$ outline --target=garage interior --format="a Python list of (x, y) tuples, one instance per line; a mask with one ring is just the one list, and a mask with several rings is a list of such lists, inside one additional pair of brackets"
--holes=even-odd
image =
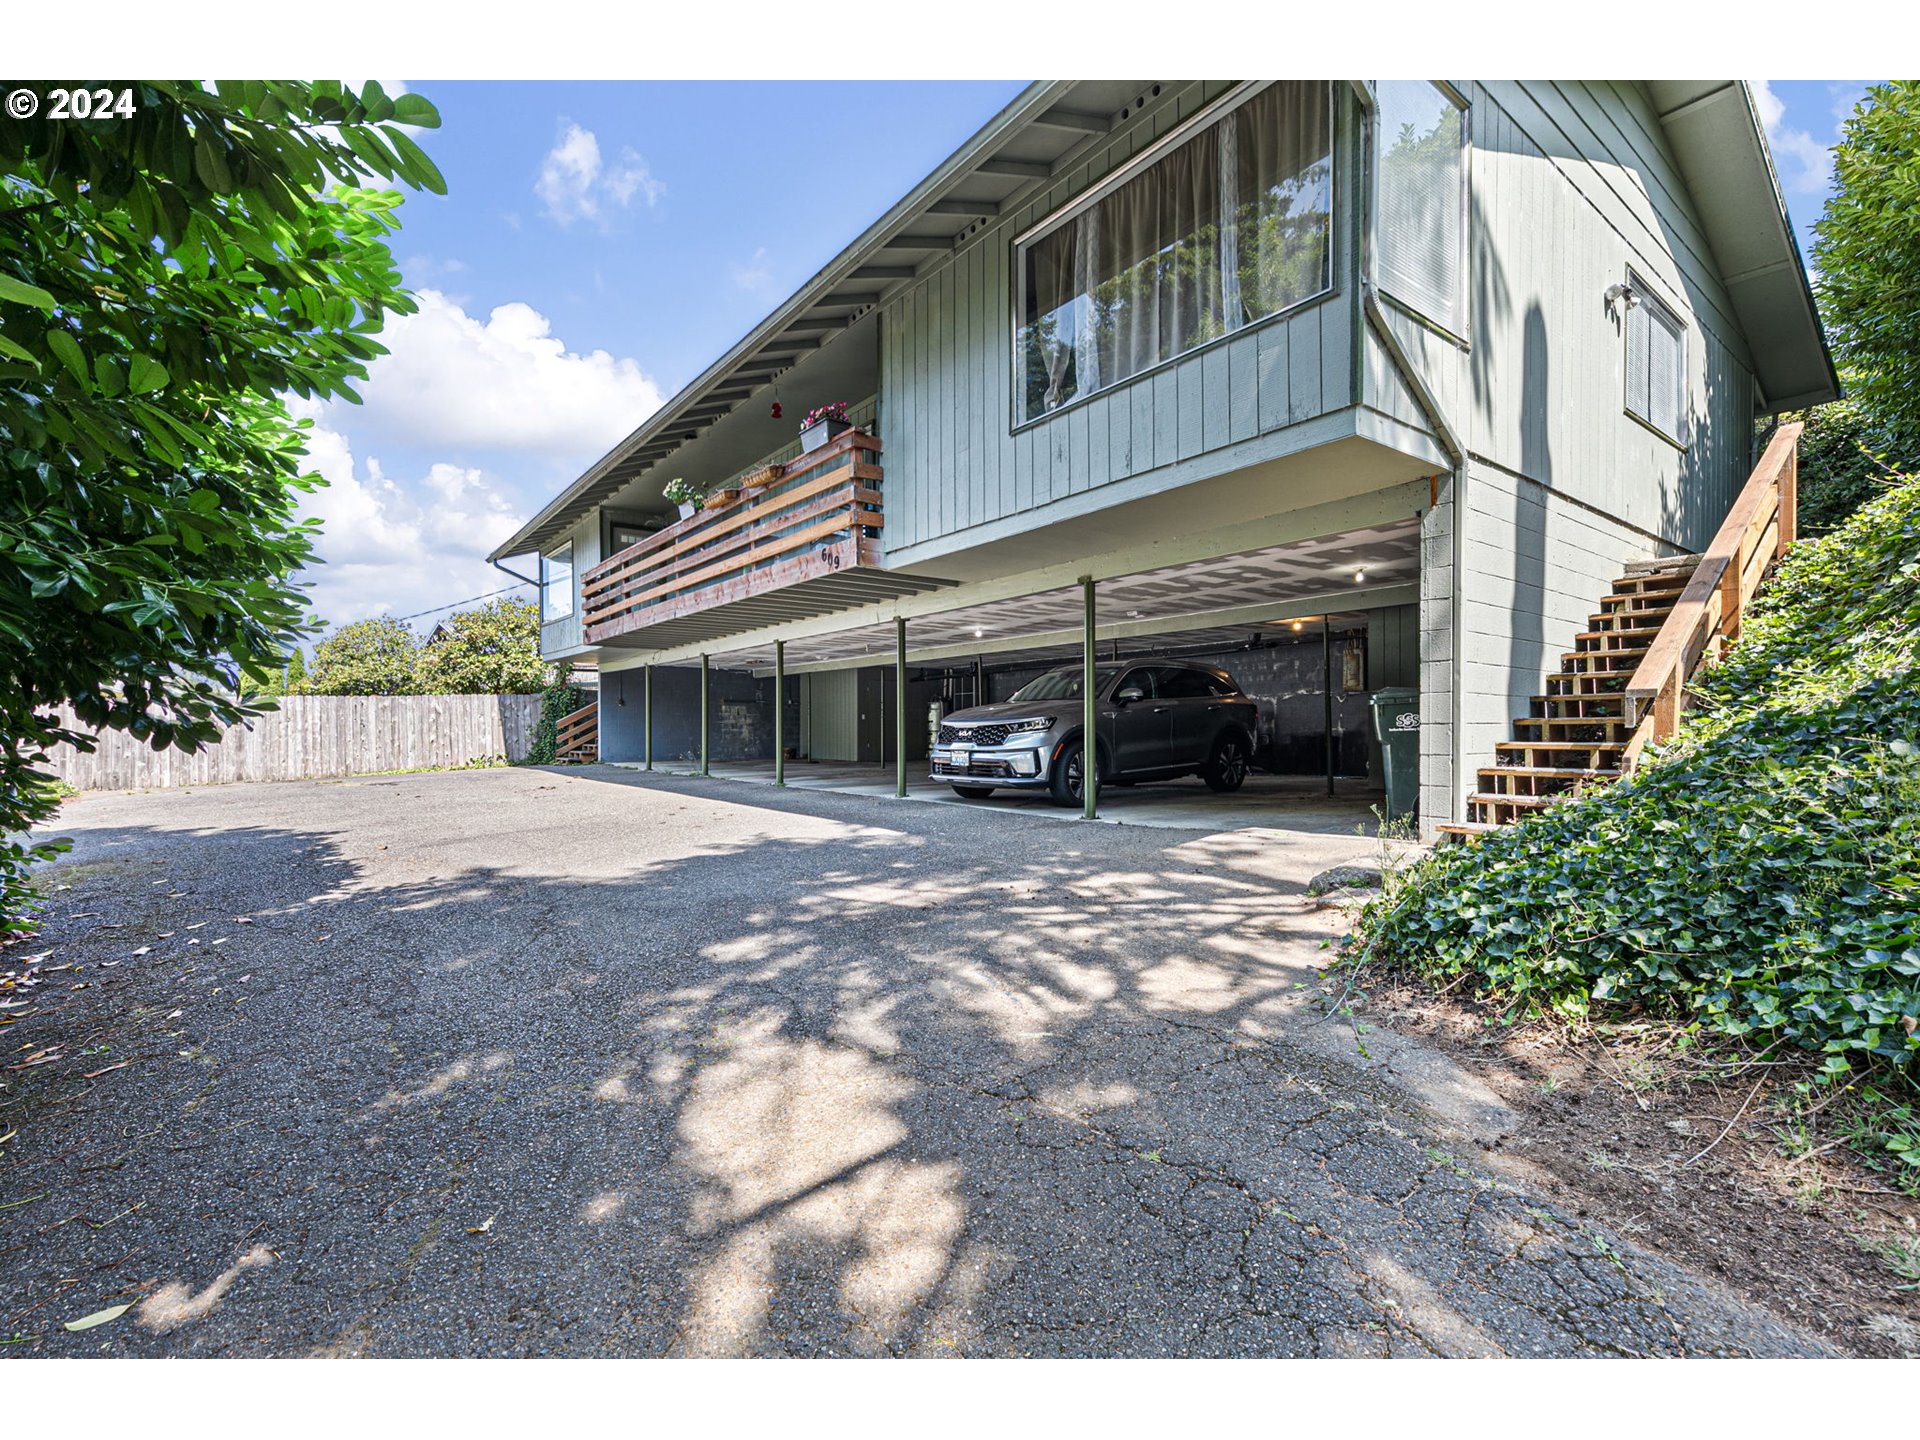
[[(899, 630), (892, 621), (712, 652), (704, 658), (707, 715), (702, 757), (701, 660), (602, 671), (600, 753), (609, 762), (822, 788), (952, 799), (946, 784), (928, 780), (925, 761), (940, 714), (1006, 699), (1039, 674), (1084, 660), (1086, 595), (1077, 584), (913, 617)], [(1100, 581), (1094, 588), (1097, 660), (1193, 659), (1226, 670), (1260, 709), (1254, 773), (1242, 797), (1212, 796), (1196, 778), (1102, 791), (1101, 804), (1125, 811), (1207, 804), (1223, 816), (1270, 803), (1296, 813), (1307, 798), (1334, 799), (1339, 815), (1367, 819), (1383, 790), (1368, 701), (1380, 687), (1418, 685), (1417, 524), (1411, 521)], [(1003, 791), (984, 803), (1045, 804), (1042, 798)]]

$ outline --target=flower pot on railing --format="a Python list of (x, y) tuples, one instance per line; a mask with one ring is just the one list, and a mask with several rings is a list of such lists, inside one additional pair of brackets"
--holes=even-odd
[(799, 434), (803, 454), (814, 452), (851, 428), (848, 403), (844, 401), (836, 401), (816, 407), (803, 418)]
[(724, 508), (739, 499), (741, 491), (734, 488), (727, 488), (716, 491), (706, 498), (703, 508), (707, 510), (716, 510)]
[(690, 502), (683, 502), (678, 505), (679, 518), (683, 520), (690, 518), (696, 513), (699, 507), (695, 504)]
[(850, 421), (825, 417), (800, 431), (800, 442), (803, 453), (811, 453), (823, 447), (839, 436), (852, 428)]

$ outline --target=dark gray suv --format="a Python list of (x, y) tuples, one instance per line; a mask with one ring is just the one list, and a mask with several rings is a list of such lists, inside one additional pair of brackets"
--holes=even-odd
[[(1101, 785), (1122, 784), (1199, 774), (1212, 791), (1236, 791), (1245, 780), (1257, 730), (1257, 708), (1226, 672), (1208, 665), (1162, 660), (1095, 667), (1097, 752)], [(941, 723), (931, 757), (932, 778), (947, 781), (965, 798), (985, 798), (997, 788), (1046, 790), (1058, 805), (1081, 805), (1084, 761), (1082, 666), (1054, 670), (1029, 683), (1007, 701), (955, 712)]]

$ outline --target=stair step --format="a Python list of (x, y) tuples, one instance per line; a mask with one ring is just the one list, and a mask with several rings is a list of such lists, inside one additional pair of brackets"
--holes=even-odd
[(1490, 775), (1499, 776), (1535, 777), (1573, 779), (1617, 779), (1621, 772), (1616, 768), (1586, 768), (1526, 765), (1496, 765), (1479, 769), (1478, 773), (1482, 778)]
[(1476, 839), (1487, 833), (1505, 828), (1499, 825), (1467, 821), (1465, 822), (1447, 822), (1436, 825), (1435, 829), (1441, 833), (1458, 836), (1469, 841)]
[(1634, 649), (1577, 651), (1563, 653), (1563, 675), (1577, 675), (1618, 672), (1630, 675), (1647, 652), (1647, 646)]
[[(1616, 760), (1627, 748), (1623, 742), (1590, 742), (1509, 740), (1496, 743), (1497, 757), (1504, 763), (1509, 752), (1520, 753), (1530, 757), (1543, 754), (1552, 756), (1575, 755), (1585, 756), (1594, 766), (1603, 764), (1601, 757), (1610, 753)], [(1524, 758), (1520, 763), (1529, 763)]]
[(1468, 797), (1471, 804), (1500, 805), (1525, 809), (1541, 809), (1564, 802), (1570, 797), (1564, 793), (1546, 796), (1536, 796), (1490, 792), (1476, 792)]
[[(1642, 589), (1611, 593), (1601, 598), (1602, 607), (1608, 607), (1647, 610), (1664, 608), (1670, 610), (1684, 592), (1684, 584), (1654, 589)], [(1650, 602), (1635, 607), (1632, 602)]]
[(1638, 578), (1681, 570), (1691, 571), (1697, 568), (1702, 558), (1698, 553), (1629, 563), (1624, 568), (1625, 577)]
[(1563, 704), (1607, 705), (1620, 706), (1624, 700), (1624, 694), (1619, 692), (1604, 694), (1559, 694), (1535, 695), (1529, 698), (1535, 704)]
[[(1582, 642), (1618, 641), (1624, 639), (1632, 639), (1644, 642), (1651, 640), (1651, 634), (1630, 630), (1590, 630), (1575, 633), (1576, 645)], [(1610, 650), (1630, 649), (1635, 647), (1624, 645), (1596, 645), (1591, 648)], [(1645, 643), (1641, 643), (1638, 648), (1643, 649), (1649, 648)]]
[(1516, 729), (1524, 726), (1529, 729), (1578, 728), (1591, 729), (1618, 728), (1627, 729), (1622, 717), (1530, 717), (1516, 717), (1513, 723)]

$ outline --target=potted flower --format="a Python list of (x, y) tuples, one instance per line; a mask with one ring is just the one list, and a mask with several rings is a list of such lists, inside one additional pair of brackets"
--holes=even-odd
[(663, 498), (677, 506), (680, 517), (684, 519), (693, 516), (699, 505), (700, 493), (684, 479), (676, 477), (663, 488)]
[(818, 407), (808, 412), (800, 428), (800, 441), (803, 453), (810, 453), (820, 448), (851, 428), (847, 402), (840, 401)]

